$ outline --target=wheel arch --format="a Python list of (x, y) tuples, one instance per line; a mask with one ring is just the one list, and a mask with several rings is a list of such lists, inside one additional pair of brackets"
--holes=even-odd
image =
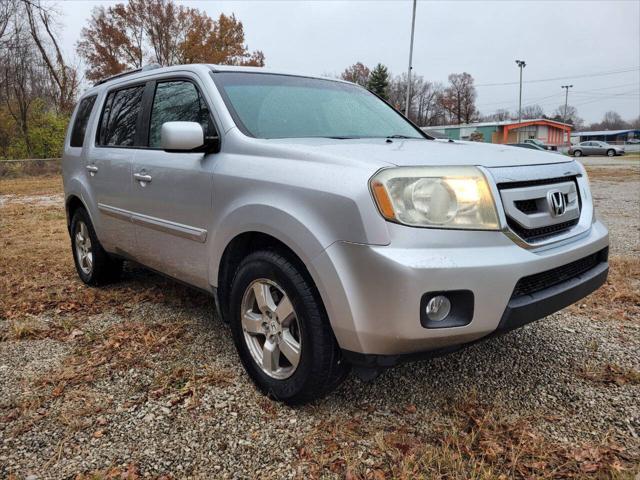
[[(212, 241), (213, 247), (209, 272), (209, 282), (213, 287), (217, 287), (217, 296), (219, 309), (223, 318), (227, 317), (229, 296), (233, 277), (243, 258), (255, 251), (263, 249), (276, 249), (296, 264), (314, 287), (323, 305), (325, 305), (318, 276), (313, 268), (312, 260), (324, 250), (323, 242), (318, 238), (301, 222), (282, 210), (260, 206), (246, 206), (230, 216), (224, 224), (235, 226), (226, 230), (224, 227), (216, 229), (219, 233)], [(246, 214), (251, 215), (251, 221), (245, 221), (237, 221)], [(257, 222), (259, 218), (270, 221)]]

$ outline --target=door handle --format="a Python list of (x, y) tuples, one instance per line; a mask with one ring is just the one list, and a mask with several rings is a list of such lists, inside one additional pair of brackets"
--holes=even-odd
[(141, 173), (134, 173), (133, 175), (136, 180), (142, 183), (149, 183), (152, 181), (152, 177), (149, 175)]
[(98, 167), (94, 165), (87, 165), (86, 168), (89, 171), (90, 175), (90, 176), (94, 176), (98, 171)]

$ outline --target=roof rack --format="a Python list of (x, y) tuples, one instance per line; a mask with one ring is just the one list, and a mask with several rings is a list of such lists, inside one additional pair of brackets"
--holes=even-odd
[(153, 64), (149, 64), (137, 69), (130, 70), (108, 77), (98, 80), (93, 86), (97, 86), (105, 83), (112, 80), (129, 75), (145, 71), (158, 69), (163, 67), (156, 63)]

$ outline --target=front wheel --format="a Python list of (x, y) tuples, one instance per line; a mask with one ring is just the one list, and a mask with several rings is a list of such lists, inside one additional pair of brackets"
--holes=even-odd
[(576, 150), (573, 152), (573, 156), (576, 157), (581, 157), (582, 155), (582, 151), (578, 150)]
[(349, 369), (348, 365), (343, 359), (317, 291), (298, 263), (276, 251), (266, 250), (252, 253), (242, 261), (232, 283), (230, 299), (230, 324), (235, 344), (242, 362), (248, 374), (261, 391), (275, 398), (289, 404), (301, 404), (323, 396), (338, 386), (345, 378)]
[(612, 157), (615, 156), (615, 151), (613, 149), (609, 149), (608, 151), (607, 149), (607, 155), (608, 157)]

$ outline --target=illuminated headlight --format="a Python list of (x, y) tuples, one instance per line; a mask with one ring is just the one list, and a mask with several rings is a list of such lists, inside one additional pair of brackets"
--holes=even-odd
[(388, 220), (412, 226), (439, 228), (499, 230), (498, 217), (494, 200), (484, 175), (478, 168), (470, 166), (456, 167), (403, 167), (386, 169), (379, 172), (371, 179), (370, 185), (376, 203), (382, 215)]

